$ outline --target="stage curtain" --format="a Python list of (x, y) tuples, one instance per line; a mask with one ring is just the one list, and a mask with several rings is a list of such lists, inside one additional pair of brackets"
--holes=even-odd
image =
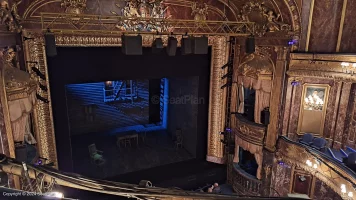
[(36, 102), (36, 91), (32, 92), (27, 98), (24, 98), (8, 102), (10, 117), (12, 128), (14, 140), (16, 142), (23, 142), (25, 138), (26, 129), (27, 123), (29, 123), (29, 114), (32, 112)]
[[(243, 140), (240, 138), (239, 137), (235, 137), (235, 145), (238, 146), (242, 146), (240, 147), (247, 151), (248, 151), (252, 154), (254, 154), (257, 164), (258, 164), (257, 175), (256, 174), (257, 179), (261, 179), (262, 177), (262, 165), (263, 157), (262, 146), (255, 145)], [(234, 162), (237, 154), (237, 160), (238, 158), (238, 154), (239, 152), (237, 147), (237, 151), (235, 148), (235, 153)]]
[[(242, 87), (255, 89), (255, 95), (256, 93), (255, 102), (254, 115), (255, 123), (261, 123), (261, 113), (265, 108), (269, 107), (270, 101), (270, 96), (272, 85), (272, 80), (256, 79), (244, 76), (238, 76), (238, 81)], [(243, 100), (242, 102), (240, 101), (239, 109), (239, 113), (243, 113), (243, 106), (244, 108)], [(241, 92), (241, 95), (239, 92), (239, 96), (240, 100), (244, 98), (243, 93), (243, 88), (241, 89), (239, 88)]]

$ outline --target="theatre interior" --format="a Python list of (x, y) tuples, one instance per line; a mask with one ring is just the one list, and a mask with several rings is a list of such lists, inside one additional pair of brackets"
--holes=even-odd
[(0, 0), (0, 199), (24, 198), (29, 199), (136, 199), (140, 200), (159, 199), (170, 200), (223, 199), (287, 199), (356, 200), (356, 45), (354, 20), (356, 0), (89, 0)]

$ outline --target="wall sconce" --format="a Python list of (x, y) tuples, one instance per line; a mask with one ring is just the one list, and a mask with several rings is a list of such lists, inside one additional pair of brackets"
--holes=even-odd
[(349, 192), (348, 195), (348, 197), (352, 198), (353, 196), (353, 192)]
[(307, 160), (306, 163), (310, 168), (312, 166), (312, 162), (309, 160)]
[(356, 63), (354, 63), (342, 62), (341, 64), (342, 68), (342, 71), (345, 73), (353, 75), (356, 73)]

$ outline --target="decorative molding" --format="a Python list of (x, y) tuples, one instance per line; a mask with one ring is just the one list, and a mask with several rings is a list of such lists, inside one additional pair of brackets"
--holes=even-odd
[(309, 77), (328, 78), (348, 82), (348, 81), (352, 82), (356, 82), (356, 76), (349, 74), (343, 72), (341, 65), (342, 62), (347, 62), (356, 63), (356, 56), (352, 55), (315, 54), (296, 53), (291, 53), (290, 56), (289, 70), (287, 72), (288, 75), (292, 77)]
[(61, 3), (61, 7), (64, 7), (65, 9), (65, 13), (79, 14), (83, 14), (85, 12), (87, 5), (87, 0), (62, 0)]
[(204, 21), (208, 19), (208, 10), (209, 8), (207, 4), (206, 3), (202, 4), (198, 4), (197, 2), (193, 2), (192, 5), (192, 11), (191, 15), (194, 16), (194, 20), (199, 21)]
[(263, 146), (263, 144), (267, 129), (268, 128), (260, 124), (256, 124), (248, 121), (238, 114), (236, 117), (237, 123), (237, 127), (232, 130), (238, 137), (246, 141), (256, 145)]
[[(292, 29), (291, 25), (286, 24), (282, 22), (280, 18), (281, 16), (280, 14), (276, 14), (273, 10), (265, 5), (263, 1), (262, 3), (256, 2), (251, 1), (246, 3), (242, 6), (239, 17), (239, 21), (251, 22), (255, 22), (256, 24), (256, 34), (260, 37), (264, 35), (268, 32), (288, 32), (292, 30)], [(253, 19), (259, 19), (257, 20), (251, 20)]]
[[(220, 87), (225, 84), (221, 77), (222, 72), (221, 67), (227, 62), (228, 38), (221, 36), (209, 36), (209, 43), (212, 47), (212, 56), (210, 84), (208, 135), (208, 152), (207, 159), (212, 162), (224, 163), (224, 147), (220, 140), (220, 133), (224, 130), (225, 112), (224, 103), (226, 98), (225, 91)], [(35, 126), (40, 139), (40, 155), (48, 159), (53, 162), (57, 162), (57, 156), (51, 103), (47, 104), (39, 102), (36, 110), (35, 111)], [(121, 37), (119, 36), (92, 35), (64, 34), (58, 34), (56, 37), (56, 42), (57, 46), (66, 47), (96, 47), (121, 46)], [(27, 33), (28, 37), (36, 38), (25, 43), (26, 60), (40, 63), (39, 64), (39, 70), (46, 75), (47, 81), (40, 83), (47, 86), (49, 92), (39, 91), (40, 95), (50, 100), (50, 95), (46, 56), (44, 46), (44, 41), (43, 34), (33, 31), (28, 31)], [(154, 35), (143, 35), (143, 46), (150, 47), (154, 39)], [(168, 36), (162, 38), (166, 46), (167, 44)], [(178, 37), (179, 43), (180, 44), (181, 37)]]
[[(314, 176), (319, 179), (330, 187), (338, 194), (341, 196), (343, 195), (340, 188), (341, 184), (345, 184), (348, 191), (354, 191), (353, 185), (356, 185), (356, 180), (352, 176), (347, 173), (341, 168), (329, 161), (321, 157), (318, 157), (319, 164), (317, 169), (310, 167), (306, 164), (306, 161), (309, 160), (316, 163), (316, 157), (309, 152), (304, 148), (295, 144), (290, 143), (282, 139), (278, 140), (278, 150), (276, 153), (277, 160), (280, 160), (291, 166), (296, 166), (310, 173)], [(352, 182), (347, 181), (351, 180)], [(347, 177), (347, 179), (344, 178)]]
[(10, 8), (9, 0), (1, 0), (0, 3), (0, 25), (4, 25), (6, 26), (8, 31), (13, 32), (21, 32), (22, 28), (21, 23), (21, 18), (18, 13), (18, 5), (22, 3), (22, 0), (18, 0), (13, 3)]

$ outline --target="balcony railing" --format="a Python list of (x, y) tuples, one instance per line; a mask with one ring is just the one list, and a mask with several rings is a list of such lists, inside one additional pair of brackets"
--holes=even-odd
[(234, 163), (233, 165), (233, 169), (232, 171), (233, 175), (232, 179), (233, 183), (233, 187), (235, 191), (239, 194), (255, 196), (259, 196), (262, 182), (255, 177), (252, 176), (248, 174), (243, 170), (240, 168), (238, 164)]
[(237, 114), (236, 116), (236, 120), (237, 126), (233, 130), (234, 134), (235, 134), (240, 138), (253, 144), (259, 145), (262, 146), (264, 141), (264, 138), (266, 134), (267, 128), (265, 125), (259, 124), (249, 121), (243, 116), (241, 114)]
[[(330, 187), (337, 193), (341, 196), (345, 196), (349, 192), (355, 193), (356, 183), (356, 173), (347, 167), (343, 164), (335, 160), (324, 153), (308, 146), (291, 140), (286, 137), (280, 137), (278, 141), (278, 149), (276, 153), (277, 159), (286, 163), (289, 165), (295, 165), (310, 173), (315, 175), (319, 179)], [(341, 191), (341, 186), (345, 187), (347, 193)]]

